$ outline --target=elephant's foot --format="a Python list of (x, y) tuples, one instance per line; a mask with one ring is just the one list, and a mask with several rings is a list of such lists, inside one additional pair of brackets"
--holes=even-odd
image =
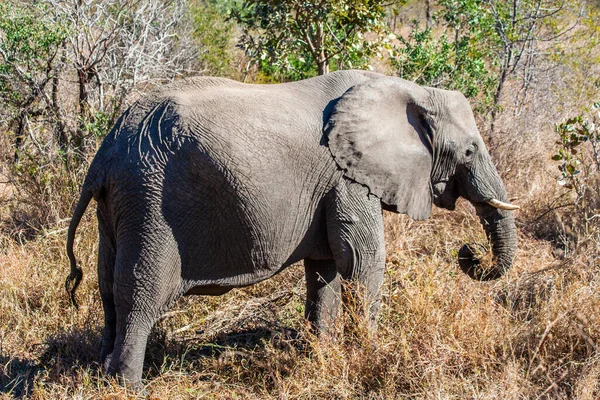
[(117, 379), (118, 383), (122, 386), (134, 392), (138, 396), (146, 397), (148, 394), (147, 390), (141, 379), (136, 372), (128, 368), (123, 368), (114, 369), (113, 355), (112, 353), (106, 357), (103, 363), (103, 370), (106, 375)]
[(116, 378), (120, 385), (134, 392), (137, 397), (146, 398), (149, 394), (141, 379), (133, 376), (134, 374), (129, 373), (126, 371), (118, 371), (111, 367), (113, 363), (113, 353), (112, 351), (108, 354), (101, 354), (100, 363), (101, 364), (103, 373), (107, 376)]
[(333, 326), (338, 314), (340, 302), (341, 286), (340, 276), (337, 271), (334, 260), (317, 260), (305, 259), (304, 263), (307, 288), (307, 296), (305, 310), (305, 317), (310, 321), (313, 332), (320, 336), (327, 333)]
[(114, 337), (110, 339), (112, 340), (106, 340), (106, 338), (103, 338), (102, 345), (100, 353), (100, 359), (99, 357), (100, 364), (104, 366), (104, 372), (108, 371), (107, 370), (108, 365), (110, 365), (110, 359), (112, 358), (112, 354), (114, 349)]
[(108, 354), (105, 354), (101, 353), (100, 362), (102, 366), (102, 371), (103, 369), (104, 374), (109, 375), (110, 366), (112, 362), (112, 352)]

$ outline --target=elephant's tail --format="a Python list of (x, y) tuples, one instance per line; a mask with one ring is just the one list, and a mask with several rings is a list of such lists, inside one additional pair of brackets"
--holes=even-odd
[(70, 274), (67, 278), (65, 284), (65, 288), (70, 297), (72, 303), (77, 310), (78, 306), (75, 296), (75, 293), (83, 277), (83, 272), (81, 268), (77, 266), (75, 256), (73, 250), (74, 239), (77, 228), (86, 209), (93, 196), (93, 192), (89, 190), (84, 186), (80, 198), (76, 207), (68, 229), (67, 248), (67, 252), (70, 262)]

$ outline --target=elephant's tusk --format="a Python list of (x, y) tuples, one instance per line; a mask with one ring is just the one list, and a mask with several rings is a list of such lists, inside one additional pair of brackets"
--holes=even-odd
[(514, 205), (507, 203), (502, 202), (496, 199), (492, 199), (486, 202), (489, 204), (489, 205), (498, 209), (507, 210), (516, 210), (520, 208), (520, 206)]

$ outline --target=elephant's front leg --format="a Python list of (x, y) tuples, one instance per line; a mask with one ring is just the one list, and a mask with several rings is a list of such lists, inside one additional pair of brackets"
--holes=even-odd
[(337, 271), (334, 260), (317, 260), (305, 259), (304, 261), (307, 291), (307, 295), (305, 311), (305, 316), (310, 323), (317, 334), (325, 333), (328, 331), (338, 314), (341, 296), (341, 282), (340, 275)]
[(385, 266), (385, 249), (383, 219), (379, 198), (369, 194), (368, 189), (361, 185), (346, 181), (344, 185), (339, 185), (329, 195), (326, 212), (328, 240), (333, 254), (337, 270), (343, 279), (351, 282), (351, 287), (358, 290), (358, 312), (365, 311), (373, 328), (376, 326), (376, 320), (380, 307), (380, 291), (384, 276)]

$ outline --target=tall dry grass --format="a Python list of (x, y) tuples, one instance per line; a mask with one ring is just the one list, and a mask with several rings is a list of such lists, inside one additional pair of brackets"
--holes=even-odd
[[(531, 398), (594, 399), (600, 397), (600, 267), (597, 256), (582, 254), (564, 259), (557, 258), (551, 244), (521, 232), (520, 249), (514, 267), (506, 278), (492, 283), (475, 283), (461, 273), (456, 262), (456, 251), (464, 241), (484, 241), (484, 234), (466, 201), (454, 213), (437, 211), (429, 221), (414, 222), (403, 216), (386, 214), (387, 269), (383, 291), (383, 306), (376, 335), (369, 331), (364, 320), (347, 307), (334, 336), (317, 340), (308, 330), (303, 318), (304, 287), (302, 267), (296, 265), (264, 283), (219, 297), (190, 297), (182, 299), (155, 327), (147, 349), (144, 373), (150, 398), (181, 399), (194, 398), (253, 399), (278, 398), (395, 399), (399, 398), (450, 399), (527, 399)], [(75, 246), (86, 275), (78, 296), (82, 305), (78, 312), (70, 306), (63, 287), (68, 265), (64, 250), (64, 230), (50, 231), (23, 245), (4, 237), (0, 265), (0, 378), (2, 398), (134, 398), (134, 394), (101, 374), (97, 361), (103, 320), (94, 267), (97, 246), (94, 216), (88, 215), (82, 226)]]

